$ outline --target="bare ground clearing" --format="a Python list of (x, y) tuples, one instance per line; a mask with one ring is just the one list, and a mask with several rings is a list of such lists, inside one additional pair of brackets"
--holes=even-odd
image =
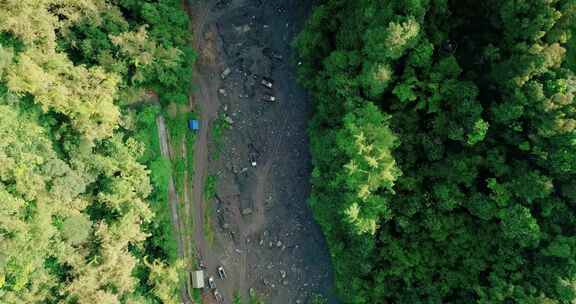
[[(294, 69), (290, 62), (291, 52), (290, 43), (310, 9), (309, 1), (293, 0), (264, 1), (260, 0), (191, 1), (188, 7), (193, 23), (195, 49), (199, 51), (199, 59), (195, 68), (193, 106), (200, 115), (201, 124), (194, 148), (194, 175), (192, 183), (192, 197), (194, 221), (194, 245), (208, 268), (208, 274), (217, 278), (216, 268), (222, 264), (228, 272), (228, 280), (216, 280), (217, 288), (224, 297), (224, 303), (231, 303), (236, 292), (246, 299), (251, 288), (268, 303), (306, 303), (313, 293), (326, 294), (332, 303), (330, 261), (324, 240), (306, 202), (309, 192), (310, 159), (306, 131), (310, 108), (308, 98), (295, 81)], [(218, 147), (210, 140), (210, 130), (218, 116), (227, 118), (231, 126), (224, 134)], [(203, 215), (207, 204), (214, 204), (212, 218), (215, 241), (213, 245), (206, 242)], [(203, 193), (208, 173), (218, 177), (216, 199), (205, 202)], [(274, 90), (269, 92), (259, 83), (264, 76), (274, 80)], [(270, 93), (280, 100), (276, 103), (266, 103), (261, 100), (265, 93)], [(219, 157), (214, 157), (216, 149), (220, 149)], [(221, 73), (227, 69), (231, 72), (227, 76)], [(256, 161), (256, 166), (251, 165), (252, 160)]]

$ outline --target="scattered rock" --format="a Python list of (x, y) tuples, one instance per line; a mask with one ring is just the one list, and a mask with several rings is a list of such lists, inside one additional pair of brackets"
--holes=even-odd
[[(287, 52), (276, 44), (281, 36), (269, 42), (268, 35), (276, 33), (276, 28), (292, 32), (292, 23), (287, 24), (276, 17), (250, 8), (240, 14), (235, 13), (222, 15), (223, 18), (234, 18), (235, 23), (222, 19), (217, 29), (221, 38), (228, 64), (223, 66), (211, 77), (226, 79), (211, 92), (225, 102), (219, 110), (222, 120), (233, 126), (229, 133), (230, 143), (225, 142), (227, 150), (218, 164), (231, 170), (225, 172), (224, 178), (230, 178), (230, 183), (246, 189), (251, 189), (254, 176), (258, 176), (259, 172), (254, 170), (251, 158), (246, 161), (246, 146), (249, 140), (259, 140), (266, 144), (257, 165), (262, 166), (262, 159), (276, 152), (270, 147), (271, 139), (281, 137), (299, 144), (294, 151), (289, 146), (281, 149), (279, 153), (287, 153), (292, 158), (301, 159), (300, 148), (305, 137), (302, 128), (296, 127), (279, 128), (275, 122), (278, 118), (277, 108), (273, 111), (256, 102), (262, 92), (259, 83), (262, 76), (271, 74), (274, 70), (273, 65), (280, 65), (278, 61), (287, 60)], [(226, 253), (231, 260), (236, 262), (248, 255), (248, 262), (260, 261), (247, 270), (250, 278), (258, 280), (252, 287), (258, 290), (258, 295), (271, 294), (277, 296), (276, 286), (287, 291), (291, 303), (306, 304), (306, 289), (301, 286), (306, 281), (315, 280), (315, 267), (310, 271), (303, 271), (303, 267), (306, 263), (302, 256), (306, 251), (293, 251), (295, 243), (303, 243), (303, 248), (308, 248), (309, 243), (300, 230), (302, 226), (296, 216), (280, 228), (276, 223), (283, 222), (276, 216), (276, 210), (282, 211), (285, 206), (296, 207), (300, 205), (302, 200), (301, 195), (290, 195), (291, 187), (265, 187), (264, 206), (252, 206), (243, 203), (251, 198), (242, 196), (236, 204), (236, 198), (227, 200), (221, 214), (221, 224), (227, 233), (237, 232), (236, 236), (227, 247)], [(276, 173), (270, 179), (285, 181), (291, 179), (306, 178), (308, 174), (307, 170), (298, 170), (298, 178), (282, 163), (272, 162), (271, 171)], [(266, 211), (267, 221), (255, 229), (243, 230), (243, 225), (249, 225), (253, 218), (250, 214), (259, 214), (261, 210)], [(291, 106), (303, 104), (301, 93), (294, 91), (300, 93), (287, 99)], [(278, 48), (263, 59), (261, 49), (269, 45)], [(266, 9), (274, 9), (281, 13), (286, 13), (285, 8), (271, 4)], [(254, 11), (260, 18), (248, 23)], [(286, 107), (285, 115), (293, 115), (292, 107)], [(218, 3), (230, 2), (232, 0), (213, 0)], [(292, 87), (288, 81), (285, 93)], [(249, 2), (269, 2), (265, 0), (254, 0)], [(234, 62), (238, 59), (244, 59), (241, 63)], [(251, 244), (246, 245), (249, 241), (247, 237), (252, 239)], [(238, 136), (244, 136), (237, 143)], [(249, 287), (249, 292), (254, 293), (253, 289)], [(288, 242), (283, 244), (282, 238)], [(293, 183), (299, 185), (302, 181)], [(286, 277), (290, 273), (290, 280)], [(273, 28), (274, 32), (268, 33)], [(273, 26), (269, 25), (273, 20)]]
[(241, 33), (245, 33), (251, 30), (251, 28), (248, 24), (242, 26), (236, 27), (235, 26), (235, 30)]

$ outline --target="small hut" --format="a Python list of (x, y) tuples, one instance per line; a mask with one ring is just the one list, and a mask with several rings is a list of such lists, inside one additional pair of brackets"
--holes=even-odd
[(192, 287), (195, 288), (204, 288), (204, 275), (203, 270), (198, 270), (196, 271), (192, 271), (191, 273), (191, 277)]

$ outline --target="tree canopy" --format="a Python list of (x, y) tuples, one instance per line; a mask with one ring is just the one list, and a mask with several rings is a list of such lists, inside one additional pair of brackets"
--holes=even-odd
[(299, 79), (312, 93), (315, 111), (310, 127), (313, 162), (311, 205), (329, 243), (335, 269), (337, 291), (345, 303), (547, 303), (571, 303), (576, 297), (573, 284), (576, 278), (575, 199), (576, 156), (575, 83), (574, 67), (566, 59), (571, 40), (576, 2), (569, 0), (446, 1), (441, 0), (387, 1), (362, 0), (358, 1), (325, 0), (319, 2), (295, 43), (302, 64), (299, 70)]
[(0, 271), (0, 303), (103, 303), (179, 303), (178, 289), (180, 262), (176, 261), (169, 245), (170, 229), (155, 212), (164, 199), (164, 172), (150, 170), (160, 159), (158, 147), (149, 138), (155, 136), (154, 119), (158, 111), (156, 106), (142, 104), (146, 90), (155, 90), (161, 97), (176, 96), (181, 100), (187, 100), (190, 64), (195, 56), (188, 45), (188, 19), (177, 0), (148, 1), (145, 5), (131, 1), (68, 1), (41, 0), (37, 1), (10, 1), (0, 4), (0, 131)]

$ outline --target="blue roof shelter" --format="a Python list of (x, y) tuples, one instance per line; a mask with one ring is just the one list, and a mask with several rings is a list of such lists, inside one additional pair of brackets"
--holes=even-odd
[(191, 130), (195, 131), (199, 130), (199, 124), (198, 120), (194, 119), (190, 119), (188, 122), (188, 126)]

